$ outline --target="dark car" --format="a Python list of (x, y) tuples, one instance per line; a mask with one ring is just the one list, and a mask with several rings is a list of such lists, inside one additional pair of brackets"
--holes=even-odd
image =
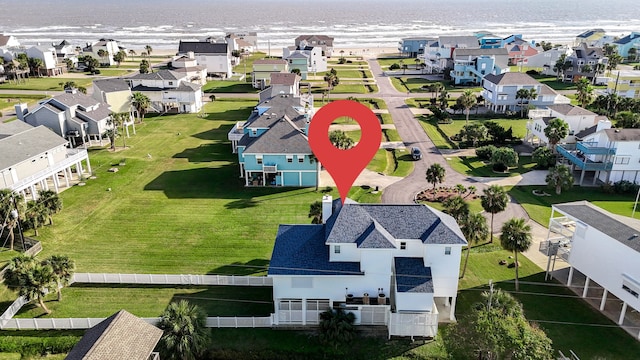
[(422, 154), (420, 149), (416, 147), (412, 147), (411, 149), (411, 153), (413, 160), (418, 160), (422, 159)]

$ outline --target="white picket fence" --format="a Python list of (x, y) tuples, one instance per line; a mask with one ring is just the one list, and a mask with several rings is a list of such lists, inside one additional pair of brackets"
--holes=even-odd
[(163, 285), (193, 285), (214, 286), (218, 285), (229, 286), (273, 286), (273, 279), (265, 276), (247, 276), (225, 275), (180, 275), (158, 274), (126, 274), (104, 273), (77, 273), (73, 275), (72, 283), (132, 284)]

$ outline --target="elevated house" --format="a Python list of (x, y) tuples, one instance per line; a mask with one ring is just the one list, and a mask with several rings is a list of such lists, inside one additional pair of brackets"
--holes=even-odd
[(527, 65), (527, 58), (534, 55), (538, 54), (539, 50), (535, 46), (535, 41), (527, 41), (522, 38), (522, 35), (513, 35), (504, 39), (503, 38), (503, 45), (501, 46), (508, 50), (509, 65)]
[(423, 57), (426, 67), (427, 72), (432, 73), (439, 73), (443, 71), (447, 68), (453, 67), (453, 56), (454, 50), (459, 48), (464, 49), (476, 49), (480, 47), (478, 38), (475, 36), (440, 36), (436, 42), (431, 42), (425, 50)]
[(607, 93), (614, 93), (621, 97), (628, 98), (633, 98), (637, 99), (640, 98), (640, 70), (618, 70), (616, 71), (612, 71), (607, 83)]
[(42, 101), (33, 110), (28, 111), (26, 104), (16, 105), (16, 112), (18, 119), (34, 126), (44, 125), (60, 136), (68, 140), (73, 147), (83, 143), (91, 145), (95, 143), (102, 145), (104, 136), (108, 129), (107, 122), (111, 114), (108, 104), (73, 90)]
[(140, 360), (160, 360), (159, 354), (154, 350), (163, 333), (160, 329), (135, 316), (124, 310), (121, 310), (85, 332), (84, 336), (80, 340), (67, 355), (66, 360), (102, 360), (117, 359)]
[(488, 74), (492, 74), (496, 75), (508, 71), (508, 51), (504, 48), (489, 48), (467, 49), (459, 48), (454, 50), (453, 55), (453, 66), (450, 75), (455, 85), (459, 85), (463, 84), (467, 85), (476, 84), (481, 84), (484, 77)]
[(577, 35), (574, 41), (574, 46), (577, 46), (583, 43), (587, 44), (589, 46), (594, 46), (597, 41), (604, 37), (606, 33), (603, 29), (599, 28), (587, 30)]
[(42, 60), (43, 65), (38, 71), (40, 76), (54, 76), (59, 75), (63, 73), (66, 65), (58, 62), (58, 57), (57, 57), (55, 48), (51, 46), (33, 46), (25, 50), (26, 55), (31, 58), (36, 58)]
[(387, 325), (389, 336), (436, 337), (438, 321), (453, 321), (457, 294), (461, 250), (467, 243), (455, 220), (450, 216), (425, 205), (360, 204), (348, 201), (343, 206), (339, 201), (333, 202), (329, 195), (322, 198), (322, 224), (279, 225), (268, 273), (273, 280), (273, 293), (275, 308), (274, 320), (276, 324), (299, 326), (319, 324), (319, 314), (328, 309), (342, 309), (355, 315), (357, 325)]
[[(83, 149), (72, 149), (68, 148), (69, 141), (55, 133), (45, 126), (34, 127), (22, 121), (13, 121), (8, 123), (0, 123), (0, 184), (0, 188), (6, 188), (23, 195), (25, 199), (29, 197), (35, 201), (38, 190), (54, 190), (58, 192), (61, 187), (69, 187), (74, 167), (79, 179), (85, 170), (91, 175), (91, 168), (87, 151)], [(62, 174), (64, 182), (59, 178)]]
[[(542, 243), (540, 250), (551, 259), (565, 261), (570, 265), (567, 280), (567, 286), (582, 286), (582, 298), (598, 296), (599, 300), (599, 310), (618, 313), (617, 324), (624, 327), (631, 325), (627, 330), (639, 339), (640, 333), (637, 326), (638, 318), (631, 313), (640, 311), (640, 269), (637, 265), (640, 261), (640, 220), (613, 214), (587, 201), (553, 204), (549, 226), (550, 230), (548, 240)], [(631, 320), (635, 318), (635, 326)]]
[(436, 38), (428, 37), (409, 37), (401, 39), (398, 44), (398, 51), (404, 56), (415, 58), (420, 56), (424, 54), (425, 49), (427, 45), (437, 40)]
[(242, 38), (234, 33), (229, 33), (225, 35), (225, 40), (229, 45), (232, 52), (238, 52), (238, 54), (248, 54), (254, 52), (255, 50), (254, 42), (247, 41)]
[(333, 50), (333, 44), (334, 38), (326, 35), (301, 35), (295, 38), (295, 46), (299, 48), (304, 48), (308, 46), (315, 47), (319, 46), (322, 50), (322, 55), (326, 57), (331, 57)]
[(236, 32), (226, 34), (226, 37), (234, 37), (242, 40), (248, 44), (251, 48), (250, 52), (257, 51), (258, 49), (258, 36), (257, 32), (236, 31)]
[(20, 46), (20, 43), (15, 36), (12, 35), (0, 34), (0, 49), (6, 49), (18, 47)]
[[(103, 38), (98, 41), (94, 43), (87, 43), (85, 47), (82, 48), (82, 54), (91, 56), (98, 60), (100, 64), (111, 65), (117, 64), (113, 58), (115, 54), (117, 54), (120, 49), (116, 40)], [(100, 50), (104, 50), (106, 53), (105, 57), (98, 54)]]
[(169, 65), (169, 69), (177, 73), (184, 75), (189, 82), (194, 83), (200, 85), (205, 85), (207, 81), (207, 70), (205, 66), (199, 65), (197, 61), (193, 52), (190, 52), (186, 55), (176, 57), (171, 61)]
[[(613, 43), (616, 47), (619, 55), (625, 58), (629, 58), (629, 50), (633, 48), (637, 51), (640, 47), (640, 32), (631, 32), (630, 34), (623, 37), (614, 41)], [(636, 56), (638, 55), (636, 52)]]
[(503, 38), (492, 33), (487, 31), (480, 31), (473, 34), (478, 38), (478, 40), (481, 48), (485, 49), (490, 48), (500, 48), (502, 43)]
[(157, 112), (190, 113), (195, 113), (201, 110), (203, 105), (201, 85), (189, 82), (185, 74), (176, 72), (171, 70), (160, 70), (156, 72), (144, 74), (137, 74), (131, 77), (127, 78), (132, 92), (140, 92), (146, 95), (150, 100), (150, 107)]
[(564, 54), (565, 57), (571, 54), (571, 49), (567, 46), (559, 46), (549, 50), (540, 52), (534, 55), (525, 58), (523, 64), (526, 64), (526, 67), (536, 69), (545, 75), (552, 75), (556, 77), (557, 73), (554, 69), (557, 62)]
[(306, 53), (302, 51), (291, 51), (285, 59), (288, 63), (288, 68), (289, 66), (290, 71), (296, 69), (300, 71), (300, 75), (303, 80), (307, 80), (309, 70), (310, 56)]
[[(307, 73), (323, 73), (328, 70), (327, 63), (327, 57), (323, 55), (324, 53), (321, 46), (308, 46), (288, 47), (283, 48), (283, 59), (289, 61), (289, 67), (291, 70), (295, 69), (299, 69), (301, 72), (302, 79), (306, 79)], [(306, 59), (306, 64), (302, 62)]]
[(130, 115), (124, 124), (127, 137), (129, 136), (129, 126), (133, 127), (133, 131), (135, 135), (135, 118), (137, 114), (135, 114), (135, 109), (132, 105), (132, 93), (128, 82), (120, 78), (113, 78), (109, 79), (101, 79), (93, 81), (93, 90), (92, 97), (97, 100), (107, 104), (113, 113), (126, 113)]
[[(566, 97), (559, 94), (548, 86), (539, 82), (530, 76), (524, 73), (514, 72), (508, 72), (497, 75), (489, 74), (485, 76), (482, 82), (483, 89), (482, 95), (485, 99), (488, 108), (496, 112), (519, 111), (521, 106), (528, 106), (530, 105), (540, 107), (557, 104), (569, 104), (571, 100)], [(536, 96), (534, 99), (519, 99), (516, 97), (518, 89), (535, 90)]]
[(270, 86), (259, 93), (260, 103), (273, 97), (281, 95), (290, 95), (294, 97), (300, 97), (300, 82), (301, 78), (298, 74), (282, 72), (280, 73), (272, 73), (270, 76)]
[(527, 123), (526, 127), (527, 131), (524, 141), (534, 145), (547, 145), (549, 141), (544, 131), (550, 121), (556, 118), (564, 120), (569, 125), (569, 135), (561, 142), (572, 143), (576, 143), (575, 135), (584, 130), (592, 127), (597, 124), (601, 120), (607, 120), (607, 118), (599, 115), (581, 107), (568, 104), (559, 104), (557, 105), (550, 105), (543, 108), (535, 109), (529, 111), (528, 115), (530, 119)]
[(603, 73), (608, 63), (608, 59), (604, 54), (602, 49), (598, 47), (590, 47), (583, 43), (573, 48), (573, 54), (566, 57), (563, 69), (564, 76), (562, 81), (569, 82), (577, 82), (580, 78), (585, 77), (592, 81), (599, 73)]
[(245, 186), (318, 186), (319, 164), (309, 146), (307, 134), (308, 127), (313, 115), (313, 100), (311, 96), (295, 96), (291, 94), (278, 94), (260, 102), (251, 114), (247, 121), (237, 123), (228, 134), (228, 138), (231, 142), (233, 152), (238, 154), (240, 169), (240, 177), (245, 179)]
[(602, 121), (593, 127), (586, 130), (581, 134), (575, 134), (582, 139), (575, 144), (563, 144), (556, 147), (564, 162), (570, 166), (572, 170), (581, 172), (579, 184), (582, 185), (586, 174), (592, 175), (594, 185), (598, 180), (604, 183), (614, 182), (625, 180), (636, 183), (640, 182), (639, 172), (640, 168), (640, 129), (618, 129), (610, 128), (611, 123), (607, 121)]
[(289, 72), (288, 60), (282, 59), (261, 59), (253, 62), (252, 73), (251, 72), (252, 79), (252, 83), (253, 87), (259, 89), (263, 89), (270, 85), (271, 74), (276, 73), (285, 72)]
[(190, 52), (194, 54), (194, 58), (198, 61), (198, 64), (206, 67), (208, 75), (214, 77), (230, 78), (233, 74), (232, 69), (232, 60), (231, 47), (225, 42), (215, 42), (212, 38), (205, 41), (180, 41), (179, 45), (178, 54), (184, 56), (189, 56)]

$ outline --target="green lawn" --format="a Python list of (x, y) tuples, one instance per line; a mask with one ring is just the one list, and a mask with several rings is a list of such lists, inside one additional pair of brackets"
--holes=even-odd
[(91, 317), (107, 317), (123, 308), (139, 317), (158, 317), (170, 302), (185, 299), (201, 307), (208, 316), (267, 316), (274, 311), (272, 303), (273, 297), (271, 287), (249, 287), (227, 286), (197, 287), (120, 285), (78, 284), (62, 290), (63, 300), (58, 302), (55, 294), (48, 295), (45, 300), (46, 306), (53, 312), (47, 316), (34, 302), (24, 306), (15, 317), (20, 318), (59, 318), (74, 317), (78, 318)]
[(425, 78), (415, 77), (390, 77), (392, 84), (399, 92), (424, 93), (430, 93), (428, 86), (431, 84), (438, 82), (442, 83), (447, 91), (452, 92), (461, 92), (465, 90), (470, 89), (476, 93), (481, 92), (482, 88), (478, 87), (458, 86), (453, 86), (450, 81), (442, 81), (429, 80)]
[(121, 66), (120, 68), (116, 67), (106, 68), (100, 68), (100, 76), (109, 76), (107, 77), (116, 76), (121, 76), (132, 73), (137, 70), (140, 70), (138, 69), (128, 68), (124, 68)]
[(369, 170), (391, 176), (395, 176), (404, 177), (410, 174), (413, 170), (414, 166), (412, 156), (405, 151), (396, 150), (379, 149), (372, 160), (367, 167)]
[[(113, 153), (103, 149), (90, 149), (92, 167), (97, 179), (88, 181), (86, 186), (73, 188), (63, 192), (64, 211), (55, 216), (54, 225), (41, 229), (39, 238), (43, 243), (42, 258), (54, 254), (66, 254), (75, 259), (79, 272), (116, 272), (204, 274), (209, 273), (237, 273), (244, 269), (227, 266), (231, 264), (248, 264), (264, 266), (268, 264), (278, 223), (308, 223), (309, 204), (320, 199), (321, 195), (312, 188), (245, 188), (239, 174), (237, 155), (232, 154), (226, 135), (236, 121), (245, 120), (255, 105), (255, 100), (219, 100), (205, 105), (206, 120), (190, 114), (148, 118), (138, 127), (138, 134), (127, 139), (128, 150)], [(106, 171), (123, 158), (127, 161), (117, 174)]]
[(16, 104), (26, 102), (30, 107), (36, 104), (38, 100), (45, 98), (44, 94), (40, 95), (20, 94), (0, 94), (0, 112), (14, 112), (14, 107)]
[(29, 78), (24, 81), (17, 84), (13, 81), (0, 84), (0, 90), (7, 90), (11, 89), (24, 90), (35, 90), (48, 91), (52, 90), (57, 91), (63, 91), (62, 86), (58, 84), (71, 81), (75, 82), (79, 86), (87, 87), (91, 86), (92, 79), (88, 78), (66, 78), (46, 77), (38, 78), (32, 77), (34, 78)]
[(263, 59), (267, 57), (267, 54), (262, 52), (257, 52), (250, 54), (247, 58), (241, 59), (240, 63), (233, 68), (233, 72), (240, 73), (244, 73), (246, 68), (247, 75), (250, 75), (253, 69), (253, 64), (255, 60)]
[[(600, 188), (574, 186), (573, 188), (567, 191), (563, 191), (560, 195), (556, 195), (555, 191), (543, 186), (518, 186), (512, 188), (509, 192), (525, 209), (532, 219), (544, 226), (548, 226), (552, 204), (576, 201), (587, 200), (613, 213), (630, 217), (632, 213), (635, 199), (635, 194), (627, 194), (625, 195), (604, 193)], [(542, 190), (553, 196), (536, 196), (531, 192), (535, 189)]]
[(415, 64), (416, 66), (415, 58), (405, 57), (387, 57), (383, 58), (378, 58), (377, 60), (381, 67), (383, 71), (387, 71), (392, 64), (396, 63), (401, 66), (404, 64), (408, 65), (408, 69), (412, 69), (415, 70)]
[(337, 75), (339, 79), (349, 78), (353, 78), (360, 79), (365, 77), (363, 73), (366, 73), (368, 78), (372, 78), (373, 77), (370, 71), (368, 70), (350, 70), (336, 69), (337, 71)]
[[(514, 119), (496, 118), (492, 119), (476, 118), (472, 112), (469, 118), (469, 124), (479, 123), (483, 123), (487, 121), (492, 121), (507, 129), (511, 126), (513, 133), (513, 135), (518, 138), (523, 138), (526, 134), (526, 127), (527, 119)], [(464, 115), (453, 115), (453, 122), (449, 124), (439, 124), (439, 126), (446, 135), (451, 137), (459, 133), (466, 124), (466, 120)]]
[[(464, 195), (463, 196), (469, 205), (469, 209), (471, 212), (478, 213), (483, 211), (483, 209), (479, 198), (472, 200), (470, 200), (466, 199)], [(422, 201), (421, 203), (425, 204), (442, 211), (444, 210), (444, 205), (440, 202), (436, 202)]]
[[(351, 93), (356, 94), (365, 94), (372, 93), (377, 91), (377, 86), (375, 85), (351, 84), (340, 83), (331, 90), (329, 95), (334, 94), (347, 94)], [(328, 89), (325, 82), (316, 82), (312, 84), (312, 93), (319, 94), (324, 92)]]
[(519, 156), (518, 168), (510, 168), (509, 173), (495, 173), (492, 169), (492, 165), (484, 162), (476, 157), (471, 157), (461, 156), (459, 157), (449, 157), (447, 160), (450, 166), (459, 173), (474, 177), (507, 177), (516, 176), (529, 171), (533, 170), (536, 165), (532, 160), (531, 156)]
[(429, 119), (423, 115), (419, 115), (415, 117), (423, 129), (438, 149), (453, 149), (458, 146), (448, 139), (447, 135), (445, 135), (439, 127), (437, 121)]
[(203, 93), (255, 93), (259, 92), (259, 89), (255, 89), (250, 82), (237, 81), (213, 80), (209, 80), (207, 84), (202, 87)]

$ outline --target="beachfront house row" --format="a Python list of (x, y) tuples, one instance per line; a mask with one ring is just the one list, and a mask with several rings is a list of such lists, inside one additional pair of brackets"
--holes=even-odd
[(301, 35), (295, 38), (295, 45), (297, 48), (314, 47), (321, 47), (322, 51), (321, 55), (329, 58), (332, 56), (333, 48), (333, 44), (334, 38), (326, 35)]
[[(539, 107), (557, 104), (569, 104), (571, 100), (564, 96), (559, 94), (548, 86), (539, 82), (530, 76), (524, 73), (514, 72), (508, 72), (497, 75), (491, 74), (485, 76), (482, 82), (483, 89), (482, 94), (486, 102), (487, 107), (493, 111), (501, 113), (508, 111), (519, 111), (521, 106), (527, 107), (530, 105)], [(534, 89), (536, 93), (536, 98), (528, 100), (515, 98), (519, 89), (524, 89), (529, 90)]]
[(131, 92), (140, 92), (146, 95), (150, 100), (150, 108), (157, 112), (162, 113), (168, 112), (173, 113), (196, 113), (200, 111), (203, 105), (202, 98), (202, 86), (188, 81), (187, 77), (184, 73), (180, 73), (170, 70), (160, 70), (156, 72), (144, 74), (137, 74), (126, 79), (130, 84)]
[[(98, 60), (100, 64), (109, 65), (115, 65), (116, 61), (113, 59), (114, 55), (121, 51), (116, 40), (103, 38), (98, 41), (94, 43), (87, 43), (85, 47), (82, 50), (82, 55), (89, 55)], [(106, 51), (106, 55), (102, 56), (99, 55), (100, 50)]]
[(594, 46), (596, 41), (597, 41), (604, 37), (607, 33), (602, 29), (599, 28), (595, 29), (591, 29), (584, 32), (576, 36), (573, 46), (577, 46), (583, 43), (587, 44), (589, 46)]
[(239, 54), (247, 54), (254, 52), (255, 48), (251, 42), (245, 40), (233, 33), (229, 33), (225, 35), (225, 40), (229, 45), (232, 52), (236, 52)]
[(585, 77), (592, 81), (599, 74), (603, 74), (608, 63), (608, 59), (604, 54), (602, 48), (596, 47), (590, 47), (583, 43), (573, 48), (573, 54), (566, 57), (563, 67), (564, 76), (563, 81), (566, 82), (577, 82), (580, 78)]
[(253, 62), (251, 77), (252, 75), (252, 87), (259, 89), (264, 89), (271, 84), (270, 83), (271, 73), (289, 72), (288, 61), (283, 59), (260, 59)]
[[(582, 285), (582, 298), (599, 296), (599, 310), (618, 313), (617, 324), (621, 326), (629, 325), (634, 312), (640, 311), (640, 239), (640, 220), (613, 214), (587, 201), (578, 201), (552, 205), (548, 240), (541, 244), (540, 250), (552, 260), (564, 260), (570, 265), (567, 280), (567, 286), (576, 286), (575, 283)], [(628, 330), (640, 338), (640, 330), (636, 327)]]
[(0, 123), (0, 177), (0, 189), (7, 188), (22, 195), (26, 199), (37, 199), (37, 190), (53, 190), (57, 192), (63, 187), (69, 187), (73, 177), (72, 168), (79, 180), (82, 175), (92, 174), (87, 150), (82, 148), (74, 149), (68, 148), (68, 141), (55, 133), (45, 126), (34, 127), (22, 121), (13, 121), (8, 123)]
[(20, 43), (15, 36), (11, 35), (0, 34), (0, 49), (2, 49), (6, 50), (10, 48), (16, 48), (20, 46)]
[(244, 178), (245, 186), (300, 186), (304, 187), (317, 186), (319, 173), (319, 164), (309, 146), (307, 135), (307, 131), (313, 115), (313, 101), (311, 96), (295, 96), (291, 94), (280, 94), (260, 102), (251, 114), (247, 121), (237, 123), (227, 135), (232, 145), (232, 151), (238, 154), (240, 169), (240, 177)]
[(593, 175), (593, 185), (598, 180), (604, 183), (615, 182), (625, 180), (636, 183), (640, 182), (640, 129), (624, 129), (610, 128), (610, 122), (602, 121), (597, 124), (593, 132), (580, 135), (582, 140), (575, 144), (563, 144), (555, 147), (565, 162), (574, 170), (580, 172), (579, 184), (582, 185), (586, 174)]
[(184, 75), (189, 82), (194, 83), (200, 85), (206, 85), (207, 79), (207, 70), (205, 66), (198, 64), (198, 62), (195, 58), (195, 54), (193, 52), (189, 52), (187, 55), (179, 56), (175, 57), (169, 64), (169, 69), (177, 73)]
[(246, 49), (251, 52), (258, 50), (258, 36), (257, 32), (236, 31), (232, 33), (227, 33), (225, 37), (228, 38), (232, 37), (240, 39), (247, 43), (250, 49)]
[(325, 194), (322, 200), (322, 224), (279, 225), (268, 273), (273, 280), (273, 293), (275, 309), (274, 322), (279, 325), (318, 325), (320, 313), (329, 309), (342, 309), (355, 315), (355, 325), (387, 325), (389, 336), (436, 337), (438, 322), (456, 321), (454, 317), (462, 246), (468, 244), (453, 217), (425, 205), (360, 204), (347, 200), (344, 205)]
[(187, 55), (192, 52), (199, 65), (206, 67), (208, 75), (214, 77), (230, 78), (233, 74), (232, 69), (232, 57), (230, 45), (225, 42), (216, 42), (212, 39), (207, 39), (204, 41), (180, 41), (178, 52), (179, 55)]
[(575, 143), (575, 135), (588, 128), (592, 127), (602, 120), (607, 121), (608, 119), (581, 107), (568, 104), (559, 104), (557, 105), (550, 105), (543, 108), (531, 109), (528, 113), (529, 120), (526, 126), (526, 134), (524, 141), (536, 146), (545, 146), (550, 142), (544, 132), (544, 131), (550, 121), (556, 118), (564, 120), (569, 125), (569, 132), (566, 138), (560, 142)]
[[(629, 50), (633, 48), (637, 51), (640, 47), (640, 32), (631, 32), (630, 34), (623, 37), (614, 41), (613, 43), (616, 47), (619, 55), (626, 59), (629, 57)], [(638, 56), (637, 52), (635, 56)]]
[(33, 46), (25, 50), (26, 55), (30, 58), (41, 59), (43, 66), (38, 69), (39, 76), (54, 76), (59, 75), (63, 73), (66, 66), (64, 63), (58, 63), (58, 59), (57, 57), (55, 48), (52, 46)]
[(484, 77), (488, 74), (492, 74), (496, 75), (508, 71), (508, 53), (506, 48), (484, 48), (472, 49), (456, 48), (453, 53), (453, 66), (450, 75), (455, 85), (464, 85), (481, 84)]
[(473, 34), (478, 38), (478, 40), (481, 48), (485, 49), (490, 48), (497, 48), (501, 47), (502, 42), (503, 38), (492, 33), (487, 31), (480, 31)]
[(475, 36), (439, 36), (438, 41), (430, 43), (425, 49), (424, 54), (421, 58), (422, 58), (424, 62), (428, 73), (439, 73), (453, 66), (453, 54), (454, 50), (459, 48), (468, 49), (475, 49), (479, 48), (479, 39)]
[(619, 70), (615, 71), (612, 71), (607, 83), (607, 94), (616, 93), (619, 97), (630, 98), (640, 98), (640, 70)]
[(72, 89), (62, 94), (43, 100), (33, 110), (28, 111), (26, 103), (16, 105), (17, 118), (33, 126), (44, 125), (60, 136), (68, 140), (73, 147), (83, 144), (91, 146), (96, 144), (103, 145), (103, 139), (108, 129), (107, 122), (111, 114), (108, 104)]
[(403, 56), (414, 58), (424, 54), (425, 49), (427, 45), (437, 40), (436, 38), (428, 37), (409, 37), (401, 39), (398, 44), (398, 50), (401, 54)]

